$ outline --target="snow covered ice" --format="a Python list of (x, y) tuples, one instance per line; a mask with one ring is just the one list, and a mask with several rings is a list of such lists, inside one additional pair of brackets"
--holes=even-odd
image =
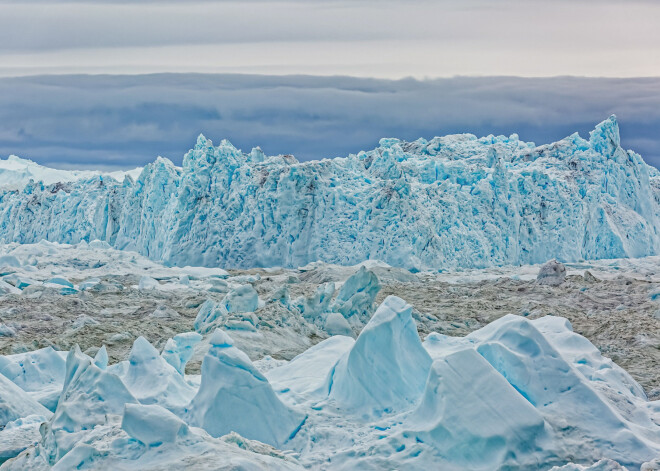
[(384, 138), (377, 149), (338, 159), (300, 163), (290, 156), (266, 156), (256, 149), (246, 155), (224, 140), (217, 148), (201, 136), (180, 169), (161, 157), (137, 174), (59, 173), (13, 158), (0, 171), (0, 449), (0, 470), (142, 469), (515, 470), (660, 470), (660, 242), (657, 232), (660, 175), (633, 152), (621, 150), (616, 120), (612, 117), (597, 126), (586, 141), (575, 134), (557, 143), (539, 147), (512, 137), (457, 135), (412, 142)]

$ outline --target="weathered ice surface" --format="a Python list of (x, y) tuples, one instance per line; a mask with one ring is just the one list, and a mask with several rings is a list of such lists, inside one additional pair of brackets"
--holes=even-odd
[[(38, 373), (63, 371), (65, 352), (77, 343), (91, 357), (105, 344), (110, 363), (127, 360), (134, 341), (142, 335), (162, 353), (164, 359), (179, 371), (184, 361), (186, 373), (198, 373), (209, 342), (204, 340), (195, 345), (194, 322), (207, 299), (219, 307), (229, 290), (249, 283), (258, 293), (260, 305), (253, 313), (228, 313), (223, 308), (212, 325), (228, 330), (236, 345), (254, 361), (268, 355), (277, 361), (289, 360), (332, 334), (358, 336), (364, 324), (349, 326), (338, 312), (321, 312), (318, 319), (307, 317), (291, 299), (312, 299), (324, 285), (335, 284), (340, 288), (364, 266), (378, 277), (380, 289), (373, 304), (378, 305), (389, 295), (399, 296), (413, 306), (412, 314), (421, 336), (434, 332), (461, 337), (509, 313), (535, 318), (551, 314), (569, 319), (575, 331), (587, 337), (599, 350), (625, 368), (653, 399), (660, 396), (660, 257), (610, 260), (566, 265), (566, 280), (558, 286), (539, 285), (536, 279), (541, 267), (529, 266), (415, 274), (374, 261), (350, 268), (320, 263), (297, 269), (257, 269), (245, 271), (184, 267), (166, 267), (130, 252), (80, 244), (73, 246), (44, 242), (36, 244), (0, 246), (0, 252), (18, 259), (21, 267), (0, 268), (0, 272), (15, 270), (12, 275), (29, 276), (37, 283), (0, 297), (0, 323), (12, 331), (10, 336), (0, 335), (0, 355), (10, 355), (0, 362), (0, 372), (16, 382), (34, 398), (54, 411), (61, 384), (57, 378), (41, 376), (38, 383), (33, 378)], [(73, 283), (75, 293), (64, 292), (46, 282), (57, 275)], [(158, 289), (140, 290), (137, 283), (145, 274), (159, 281)], [(179, 317), (152, 317), (153, 311), (164, 304), (178, 313)], [(336, 289), (318, 305), (331, 311), (340, 290)], [(218, 291), (218, 282), (228, 286)]]
[(540, 146), (520, 141), (516, 135), (480, 138), (467, 134), (406, 142), (395, 139), (381, 139), (379, 148), (343, 158), (300, 163), (292, 156), (266, 157), (257, 147), (245, 155), (225, 140), (217, 148), (201, 135), (180, 169), (162, 157), (146, 167), (135, 180), (128, 173), (122, 183), (103, 175), (50, 185), (34, 182), (19, 190), (0, 193), (0, 240), (26, 243), (46, 240), (68, 243), (98, 239), (120, 249), (134, 250), (164, 264), (236, 268), (280, 266), (294, 267), (317, 261), (350, 265), (371, 259), (414, 270), (544, 263), (553, 257), (560, 261), (643, 256), (660, 253), (660, 236), (657, 232), (660, 191), (660, 173), (644, 163), (639, 154), (621, 149), (617, 120), (613, 116), (597, 126), (587, 141), (576, 134), (552, 144)]
[(550, 260), (540, 268), (537, 278), (537, 283), (545, 285), (551, 285), (555, 286), (561, 284), (565, 280), (566, 274), (566, 269), (564, 265), (554, 260)]
[(317, 262), (297, 269), (275, 268), (226, 271), (220, 268), (166, 267), (134, 252), (119, 251), (100, 241), (70, 245), (44, 242), (0, 245), (0, 278), (15, 289), (0, 296), (0, 321), (6, 328), (0, 338), (0, 373), (10, 400), (5, 429), (0, 430), (0, 456), (6, 469), (343, 469), (544, 470), (567, 465), (566, 469), (653, 470), (660, 454), (660, 317), (660, 257), (565, 263), (561, 284), (539, 284), (542, 265), (415, 273), (372, 260), (352, 267)]

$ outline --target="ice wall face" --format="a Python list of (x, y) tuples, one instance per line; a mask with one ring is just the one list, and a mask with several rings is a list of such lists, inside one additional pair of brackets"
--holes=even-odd
[(596, 127), (587, 141), (575, 134), (551, 145), (538, 146), (520, 141), (517, 136), (477, 138), (468, 134), (405, 142), (394, 139), (381, 139), (379, 148), (344, 158), (299, 163), (291, 156), (265, 157), (258, 148), (245, 155), (226, 141), (215, 147), (201, 135), (179, 169), (162, 157), (146, 167), (137, 180), (128, 177), (121, 183), (103, 177), (47, 186), (33, 182), (20, 191), (0, 193), (0, 240), (28, 243), (44, 239), (66, 243), (100, 238), (116, 248), (134, 250), (167, 264), (236, 267), (269, 266), (301, 266), (315, 260), (352, 265), (371, 258), (410, 269), (431, 269), (537, 263), (553, 258), (563, 261), (616, 257), (635, 257), (660, 253), (660, 237), (657, 232), (660, 195), (660, 173), (645, 164), (639, 154), (621, 149), (617, 122), (613, 116)]

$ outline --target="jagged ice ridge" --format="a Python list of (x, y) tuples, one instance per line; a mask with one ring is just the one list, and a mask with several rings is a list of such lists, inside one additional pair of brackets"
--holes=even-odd
[(380, 259), (391, 265), (416, 270), (540, 263), (552, 258), (562, 261), (645, 256), (660, 253), (660, 237), (657, 233), (660, 195), (660, 174), (635, 153), (621, 149), (617, 120), (613, 116), (598, 125), (586, 141), (576, 133), (554, 144), (538, 146), (518, 140), (517, 135), (479, 138), (465, 134), (406, 142), (395, 139), (381, 139), (379, 148), (343, 158), (301, 162), (288, 155), (267, 157), (258, 147), (245, 155), (224, 139), (217, 148), (201, 135), (193, 149), (185, 155), (181, 169), (163, 157), (146, 166), (136, 181), (128, 174), (122, 182), (102, 176), (48, 185), (30, 182), (22, 190), (0, 192), (0, 241), (30, 243), (43, 239), (65, 243), (99, 239), (118, 249), (134, 250), (164, 264), (232, 267), (301, 266), (317, 260), (341, 264), (354, 264), (369, 259)]

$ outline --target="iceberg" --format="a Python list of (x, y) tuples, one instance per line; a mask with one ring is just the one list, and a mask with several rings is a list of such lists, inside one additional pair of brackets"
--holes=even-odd
[(280, 447), (293, 437), (305, 420), (305, 415), (291, 409), (280, 401), (266, 378), (253, 365), (245, 353), (233, 346), (233, 342), (229, 335), (217, 328), (210, 340), (211, 347), (202, 364), (202, 378), (199, 390), (186, 409), (184, 415), (190, 424), (203, 428), (215, 438), (234, 431), (247, 438)]
[(374, 272), (361, 266), (359, 270), (348, 278), (341, 287), (332, 307), (333, 311), (340, 313), (347, 319), (361, 326), (368, 321), (374, 311), (373, 305), (376, 297), (381, 288), (379, 281)]
[(333, 296), (335, 292), (335, 285), (332, 281), (318, 286), (313, 296), (309, 297), (301, 297), (294, 299), (293, 304), (295, 305), (305, 318), (311, 321), (316, 321), (322, 319), (324, 314), (329, 312)]
[[(615, 371), (611, 374), (595, 375), (589, 374), (589, 367), (580, 370), (571, 360), (571, 350), (564, 348), (563, 356), (553, 345), (560, 345), (561, 337), (557, 332), (559, 323), (554, 319), (533, 321), (514, 315), (507, 315), (483, 328), (468, 335), (465, 340), (473, 343), (481, 356), (510, 383), (513, 388), (542, 414), (547, 423), (566, 442), (576, 441), (580, 443), (589, 440), (594, 458), (606, 456), (625, 466), (635, 466), (657, 453), (660, 428), (647, 414), (640, 414), (646, 403), (644, 396), (632, 379)], [(596, 366), (614, 367), (601, 359), (577, 337), (573, 337), (564, 324), (564, 335), (571, 338), (563, 341), (564, 347), (574, 347), (581, 344), (583, 351), (592, 353), (594, 362), (600, 360), (601, 364)], [(620, 390), (620, 394), (607, 394), (602, 392), (602, 386), (595, 386), (600, 382), (610, 383), (608, 389), (616, 388)], [(542, 331), (553, 331), (554, 341), (550, 341)], [(628, 387), (620, 388), (623, 382), (628, 383)]]
[(27, 183), (19, 189), (0, 191), (0, 241), (26, 243), (48, 240), (64, 243), (99, 240), (119, 249), (132, 250), (168, 265), (240, 268), (278, 266), (297, 267), (319, 260), (348, 266), (374, 259), (411, 270), (469, 268), (542, 263), (554, 258), (561, 262), (607, 258), (638, 257), (660, 253), (660, 235), (656, 230), (660, 208), (660, 173), (646, 164), (638, 154), (621, 148), (617, 119), (612, 117), (598, 124), (587, 140), (575, 134), (553, 144), (539, 146), (519, 140), (517, 135), (481, 137), (465, 134), (409, 142), (383, 138), (376, 149), (330, 160), (298, 162), (292, 156), (265, 156), (260, 152), (242, 153), (226, 140), (215, 146), (202, 135), (184, 157), (181, 169), (163, 157), (146, 166), (136, 178), (115, 179), (92, 176), (61, 184), (45, 178)]
[(566, 267), (555, 260), (551, 260), (542, 265), (537, 276), (537, 282), (542, 285), (557, 286), (564, 282), (566, 275)]
[(221, 327), (223, 322), (227, 320), (228, 315), (232, 313), (245, 313), (254, 312), (259, 306), (259, 300), (257, 292), (250, 284), (239, 286), (230, 290), (219, 303), (210, 299), (204, 302), (200, 308), (194, 322), (194, 329), (201, 334), (205, 334), (211, 332), (217, 327)]
[(221, 303), (228, 313), (254, 312), (258, 307), (259, 301), (257, 292), (251, 285), (247, 284), (238, 287), (229, 291)]
[(543, 416), (472, 348), (466, 348), (449, 354), (433, 362), (422, 400), (408, 419), (404, 435), (423, 443), (432, 443), (443, 458), (466, 469), (487, 471), (515, 464), (515, 456), (523, 456), (533, 453), (543, 444), (542, 439), (547, 438)]
[(189, 403), (197, 391), (186, 382), (180, 372), (163, 358), (156, 349), (143, 337), (138, 337), (134, 343), (128, 359), (128, 366), (123, 374), (119, 375), (120, 379), (136, 399), (143, 404), (157, 404), (171, 410), (179, 410)]
[(323, 388), (326, 379), (341, 357), (347, 353), (353, 346), (355, 342), (351, 337), (339, 335), (329, 338), (308, 349), (284, 365), (273, 369), (265, 373), (268, 380), (280, 391), (293, 391), (299, 394), (312, 394), (319, 398), (327, 396), (327, 388)]
[(34, 415), (47, 418), (53, 414), (11, 381), (2, 375), (0, 375), (0, 427), (4, 427), (9, 423), (25, 417)]
[(161, 355), (164, 360), (174, 367), (181, 376), (185, 376), (185, 367), (187, 363), (192, 357), (194, 353), (194, 347), (202, 340), (202, 336), (196, 332), (186, 332), (176, 335), (167, 341)]
[(65, 374), (65, 359), (50, 346), (42, 349), (24, 353), (6, 356), (0, 356), (0, 373), (12, 381), (33, 398), (51, 411), (55, 410), (62, 390)]
[(39, 449), (41, 455), (52, 466), (73, 449), (78, 441), (90, 430), (97, 426), (107, 424), (113, 417), (120, 417), (123, 413), (126, 404), (138, 402), (125, 386), (119, 377), (96, 366), (91, 358), (81, 352), (77, 344), (68, 354), (66, 362), (66, 370), (62, 394), (57, 405), (55, 412), (42, 430), (42, 438)]
[(121, 426), (130, 436), (148, 446), (153, 446), (165, 443), (172, 443), (176, 441), (177, 436), (183, 435), (188, 432), (188, 426), (178, 417), (166, 409), (158, 405), (126, 404)]
[(376, 415), (404, 409), (417, 400), (423, 392), (431, 364), (431, 358), (422, 345), (412, 315), (412, 307), (400, 298), (389, 295), (378, 308), (349, 351), (345, 353), (330, 372), (327, 379), (329, 397), (334, 400), (342, 407), (367, 416)]

